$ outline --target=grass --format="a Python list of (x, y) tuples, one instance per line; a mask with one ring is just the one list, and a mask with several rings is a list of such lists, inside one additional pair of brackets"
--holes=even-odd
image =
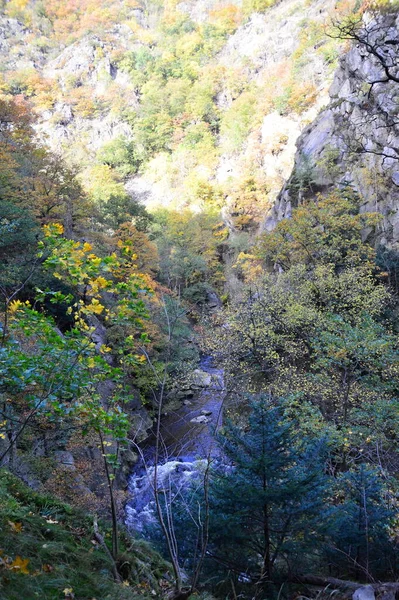
[[(121, 531), (121, 550), (119, 560), (124, 579), (124, 585), (113, 582), (111, 563), (103, 549), (93, 539), (93, 521), (91, 517), (51, 497), (34, 492), (6, 470), (0, 470), (0, 600), (60, 600), (64, 599), (87, 600), (144, 600), (162, 597), (162, 578), (167, 572), (168, 566), (152, 548), (142, 541), (130, 538), (125, 531)], [(110, 528), (108, 523), (100, 523), (100, 529), (106, 539), (110, 539)], [(27, 563), (25, 568), (17, 568), (18, 557)], [(16, 558), (17, 565), (11, 568)]]

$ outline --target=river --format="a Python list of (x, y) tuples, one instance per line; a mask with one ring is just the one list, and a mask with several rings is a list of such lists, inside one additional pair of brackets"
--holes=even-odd
[[(208, 457), (217, 458), (219, 450), (214, 438), (214, 432), (222, 425), (223, 405), (225, 394), (223, 371), (214, 367), (211, 356), (202, 357), (200, 369), (211, 376), (211, 383), (192, 398), (185, 400), (181, 407), (163, 417), (161, 427), (162, 448), (157, 470), (158, 488), (163, 490), (168, 489), (171, 502), (184, 488), (188, 487), (195, 476), (203, 469)], [(129, 499), (126, 506), (126, 523), (130, 530), (142, 532), (156, 520), (153, 483), (154, 471), (155, 439), (150, 436), (142, 448), (142, 457), (135, 467), (129, 479)]]

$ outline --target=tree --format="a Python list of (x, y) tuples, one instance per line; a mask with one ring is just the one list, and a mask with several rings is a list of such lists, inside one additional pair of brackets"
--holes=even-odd
[(246, 573), (253, 582), (262, 586), (274, 580), (277, 572), (284, 563), (292, 570), (302, 551), (315, 541), (317, 519), (323, 500), (324, 479), (323, 470), (323, 444), (300, 439), (295, 430), (295, 424), (284, 419), (284, 407), (282, 403), (273, 403), (269, 397), (263, 396), (250, 403), (250, 412), (247, 428), (243, 429), (228, 422), (219, 438), (222, 451), (228, 460), (229, 467), (225, 463), (212, 475), (210, 491), (211, 526), (210, 552), (216, 560), (237, 574)]
[(393, 482), (389, 481), (384, 482), (380, 472), (372, 469), (364, 465), (360, 465), (358, 469), (352, 472), (341, 475), (335, 483), (335, 493), (336, 501), (330, 513), (326, 547), (326, 556), (332, 568), (339, 574), (343, 572), (347, 573), (356, 580), (374, 581), (378, 577), (390, 577), (395, 578), (396, 573), (395, 562), (395, 554), (397, 550), (397, 542), (393, 535), (395, 524), (395, 506), (390, 488)]
[(263, 235), (258, 245), (258, 256), (268, 264), (274, 265), (285, 270), (298, 263), (305, 264), (311, 269), (320, 264), (331, 264), (338, 271), (350, 267), (356, 267), (360, 265), (371, 264), (375, 257), (375, 253), (372, 247), (363, 241), (362, 232), (367, 228), (374, 228), (378, 223), (381, 217), (375, 213), (359, 213), (360, 200), (349, 188), (339, 191), (335, 191), (324, 197), (320, 196), (304, 203), (293, 210), (292, 218), (280, 221), (272, 233)]
[(161, 281), (180, 297), (192, 303), (202, 303), (206, 300), (208, 291), (212, 285), (219, 285), (223, 280), (222, 268), (220, 260), (221, 241), (218, 235), (219, 224), (219, 217), (215, 211), (206, 211), (196, 214), (189, 210), (185, 210), (180, 212), (159, 210), (155, 215), (155, 222), (152, 228), (153, 236), (158, 244), (160, 259), (160, 271)]
[(89, 180), (88, 192), (94, 204), (98, 221), (102, 225), (106, 228), (114, 230), (118, 229), (123, 223), (133, 220), (139, 229), (144, 229), (150, 219), (146, 211), (144, 206), (135, 201), (126, 191), (121, 177), (117, 170), (112, 168), (109, 164), (98, 164), (89, 170), (87, 176)]
[(328, 377), (332, 401), (332, 406), (325, 405), (321, 409), (344, 428), (349, 424), (353, 407), (363, 402), (369, 390), (382, 394), (388, 390), (392, 395), (398, 392), (397, 374), (399, 366), (399, 355), (395, 337), (385, 330), (383, 326), (377, 323), (366, 314), (360, 315), (358, 322), (354, 324), (349, 322), (338, 315), (329, 314), (312, 341), (312, 346), (314, 353), (314, 362), (311, 368), (325, 383)]
[[(44, 226), (44, 238), (39, 243), (38, 258), (42, 259), (46, 267), (54, 272), (54, 276), (74, 287), (75, 295), (47, 290), (37, 290), (36, 300), (40, 302), (48, 296), (53, 304), (62, 303), (67, 305), (67, 313), (73, 315), (74, 323), (70, 330), (62, 334), (57, 328), (53, 320), (27, 303), (13, 298), (6, 301), (0, 349), (1, 400), (1, 438), (7, 441), (0, 453), (0, 463), (16, 455), (19, 440), (25, 431), (38, 418), (60, 423), (67, 422), (85, 432), (94, 431), (99, 437), (109, 494), (113, 528), (112, 543), (112, 555), (115, 562), (118, 557), (118, 525), (114, 491), (115, 472), (119, 464), (121, 444), (126, 446), (130, 424), (122, 405), (131, 399), (131, 390), (125, 380), (125, 365), (139, 364), (142, 359), (135, 351), (137, 344), (135, 333), (140, 330), (140, 343), (145, 345), (146, 337), (141, 328), (147, 314), (142, 297), (148, 292), (147, 279), (133, 268), (133, 257), (129, 249), (118, 259), (116, 254), (102, 258), (93, 253), (90, 243), (76, 242), (63, 237), (63, 228), (59, 223)], [(117, 364), (106, 358), (111, 349), (103, 343), (96, 346), (94, 335), (98, 323), (97, 316), (102, 315), (111, 322), (130, 326), (130, 333), (124, 341)], [(104, 391), (103, 381), (110, 381), (109, 391)], [(109, 453), (110, 439), (117, 449)], [(107, 293), (112, 300), (105, 304)]]

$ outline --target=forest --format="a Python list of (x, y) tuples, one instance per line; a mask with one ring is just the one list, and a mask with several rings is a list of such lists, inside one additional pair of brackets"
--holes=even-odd
[(399, 594), (399, 135), (399, 4), (390, 0), (254, 0), (177, 2), (173, 0), (3, 0), (0, 6), (0, 512), (0, 600), (239, 600), (332, 600), (395, 600)]

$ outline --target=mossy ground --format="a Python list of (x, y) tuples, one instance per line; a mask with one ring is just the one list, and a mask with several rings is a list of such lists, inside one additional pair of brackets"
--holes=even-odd
[[(122, 570), (125, 580), (124, 585), (113, 582), (111, 563), (103, 548), (95, 542), (93, 535), (93, 518), (49, 496), (34, 492), (6, 470), (0, 470), (0, 600), (61, 600), (72, 598), (76, 600), (141, 600), (163, 597), (160, 585), (168, 567), (158, 554), (142, 541), (132, 539), (125, 532), (121, 533), (121, 552), (120, 559), (123, 564)], [(108, 524), (100, 523), (100, 529), (106, 540), (110, 539), (110, 529)], [(18, 557), (25, 562), (25, 568), (18, 568)], [(16, 567), (11, 566), (17, 558)]]

